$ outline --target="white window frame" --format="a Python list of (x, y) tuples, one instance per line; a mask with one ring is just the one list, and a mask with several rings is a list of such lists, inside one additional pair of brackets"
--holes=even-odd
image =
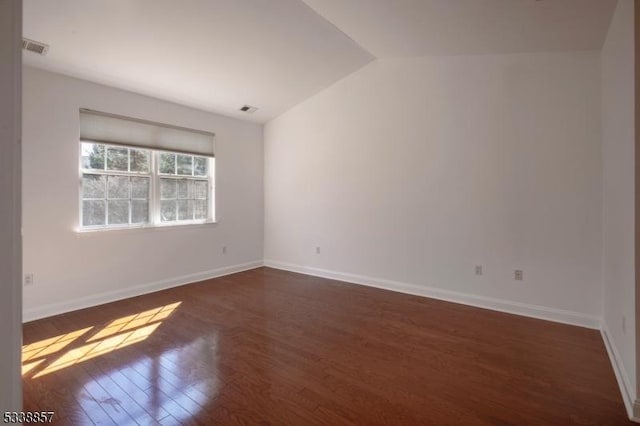
[[(216, 223), (215, 214), (215, 157), (176, 151), (163, 150), (123, 144), (116, 144), (82, 139), (79, 144), (78, 168), (79, 172), (79, 221), (78, 231), (83, 232), (148, 228), (157, 228), (209, 224)], [(150, 181), (149, 196), (149, 212), (148, 223), (136, 224), (110, 224), (90, 226), (83, 225), (83, 174), (112, 175), (135, 177), (149, 177)], [(207, 204), (208, 214), (206, 219), (161, 221), (161, 204), (160, 181), (163, 178), (180, 180), (207, 181)], [(125, 148), (150, 151), (150, 173), (115, 171), (106, 170), (106, 163), (104, 170), (86, 169), (82, 168), (82, 143), (91, 143), (105, 146), (105, 162), (106, 160), (106, 148), (110, 147), (117, 148)], [(207, 176), (190, 176), (174, 174), (161, 174), (159, 170), (159, 157), (160, 153), (169, 153), (179, 155), (188, 155), (194, 157), (207, 158)], [(105, 222), (108, 222), (108, 202), (106, 202), (105, 211)], [(108, 192), (108, 183), (104, 190)], [(177, 169), (177, 155), (176, 157), (176, 171)]]

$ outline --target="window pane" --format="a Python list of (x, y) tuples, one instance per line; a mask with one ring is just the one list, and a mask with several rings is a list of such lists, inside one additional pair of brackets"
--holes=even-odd
[(81, 167), (85, 169), (89, 169), (104, 170), (104, 160), (105, 146), (100, 144), (89, 143), (83, 142), (81, 145)]
[(82, 213), (83, 219), (83, 226), (96, 226), (105, 224), (105, 201), (101, 200), (93, 201), (83, 201), (83, 209)]
[(193, 156), (187, 155), (177, 155), (177, 174), (181, 175), (185, 175), (192, 176), (193, 174)]
[(195, 181), (194, 184), (194, 198), (199, 199), (207, 199), (208, 197), (208, 182), (206, 181)]
[(160, 185), (161, 199), (173, 199), (177, 198), (176, 187), (176, 179), (160, 179)]
[(175, 154), (165, 153), (160, 153), (159, 168), (160, 173), (169, 174), (175, 174), (176, 172), (175, 170), (176, 156)]
[(107, 147), (107, 170), (122, 171), (128, 171), (128, 148), (123, 148)]
[(194, 218), (197, 220), (203, 220), (208, 218), (208, 204), (206, 200), (195, 200), (193, 201), (194, 205)]
[(197, 176), (207, 176), (207, 167), (208, 159), (204, 157), (194, 157), (194, 175)]
[(137, 224), (144, 223), (148, 223), (149, 202), (146, 200), (142, 201), (136, 200), (131, 200), (131, 223)]
[[(208, 177), (214, 173), (214, 158), (175, 153), (157, 151), (149, 149), (119, 146), (89, 142), (81, 142), (81, 168), (86, 171), (82, 175), (82, 225), (86, 227), (137, 224), (153, 224), (159, 214), (161, 222), (169, 222), (199, 220), (207, 220), (209, 216), (211, 190)], [(159, 194), (158, 207), (155, 199)], [(162, 176), (154, 177), (155, 172)]]
[(177, 180), (178, 196), (178, 198), (183, 199), (192, 198), (192, 185), (190, 181), (185, 179), (179, 179), (181, 180)]
[(176, 221), (176, 200), (162, 200), (161, 203), (161, 221)]
[(191, 200), (178, 200), (178, 220), (193, 220), (193, 206)]
[(141, 177), (131, 177), (131, 198), (136, 199), (149, 199), (149, 178)]
[(129, 224), (129, 200), (115, 200), (117, 201), (109, 200), (108, 203), (108, 224)]
[(130, 171), (132, 172), (149, 173), (150, 167), (150, 152), (146, 150), (130, 149)]
[(99, 175), (83, 174), (82, 193), (84, 199), (91, 198), (105, 198), (105, 187), (106, 179), (104, 175)]
[(118, 176), (108, 175), (108, 199), (129, 199), (129, 176)]

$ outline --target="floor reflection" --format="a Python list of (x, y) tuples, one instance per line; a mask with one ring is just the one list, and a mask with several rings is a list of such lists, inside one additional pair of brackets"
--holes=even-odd
[[(206, 338), (199, 338), (186, 345), (168, 350), (156, 356), (145, 356), (117, 370), (102, 375), (86, 383), (77, 398), (85, 412), (94, 413), (99, 410), (106, 412), (112, 420), (119, 424), (134, 424), (134, 422), (149, 422), (170, 418), (180, 423), (196, 416), (216, 398), (219, 388), (217, 374), (218, 338), (215, 334)], [(110, 392), (108, 397), (100, 397), (99, 389), (113, 389), (113, 381), (117, 382), (119, 389)]]
[[(79, 403), (78, 411), (84, 413), (73, 419), (73, 423), (102, 424), (114, 423), (119, 425), (156, 423), (160, 421), (180, 424), (196, 416), (215, 399), (219, 392), (218, 369), (219, 341), (217, 333), (193, 338), (187, 330), (175, 330), (176, 325), (167, 321), (183, 302), (175, 302), (121, 317), (104, 324), (90, 326), (24, 345), (22, 349), (23, 359), (22, 374), (28, 385), (38, 387), (40, 380), (52, 373), (59, 374), (51, 379), (69, 384), (69, 397)], [(142, 346), (133, 345), (148, 339), (153, 335), (158, 336)], [(163, 323), (167, 323), (165, 332), (157, 334)], [(112, 353), (121, 354), (116, 356), (102, 357)], [(127, 347), (126, 351), (116, 352)]]

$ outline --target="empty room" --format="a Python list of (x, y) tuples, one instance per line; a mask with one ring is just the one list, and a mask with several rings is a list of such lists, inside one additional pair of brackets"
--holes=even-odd
[(629, 0), (0, 0), (0, 339), (0, 413), (5, 424), (52, 423), (66, 425), (229, 425), (625, 425), (640, 421), (638, 282), (640, 278), (640, 153), (637, 130), (637, 46), (640, 3)]

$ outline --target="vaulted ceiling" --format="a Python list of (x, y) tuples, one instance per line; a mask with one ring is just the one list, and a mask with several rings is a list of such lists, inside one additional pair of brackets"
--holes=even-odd
[(365, 49), (378, 57), (514, 53), (580, 50), (598, 50), (602, 47), (617, 0), (302, 0), (317, 12), (337, 26)]
[[(24, 36), (51, 45), (47, 55), (40, 56), (27, 52), (23, 55), (25, 64), (164, 99), (206, 110), (261, 122), (274, 117), (372, 60), (372, 56), (302, 2), (295, 0), (24, 0)], [(261, 108), (250, 115), (237, 111), (245, 103)]]
[[(24, 0), (24, 36), (51, 45), (46, 57), (24, 52), (25, 64), (211, 111), (258, 122), (266, 122), (378, 57), (503, 53), (600, 49), (617, 0), (181, 0)], [(237, 111), (246, 103), (261, 108), (251, 115)]]

